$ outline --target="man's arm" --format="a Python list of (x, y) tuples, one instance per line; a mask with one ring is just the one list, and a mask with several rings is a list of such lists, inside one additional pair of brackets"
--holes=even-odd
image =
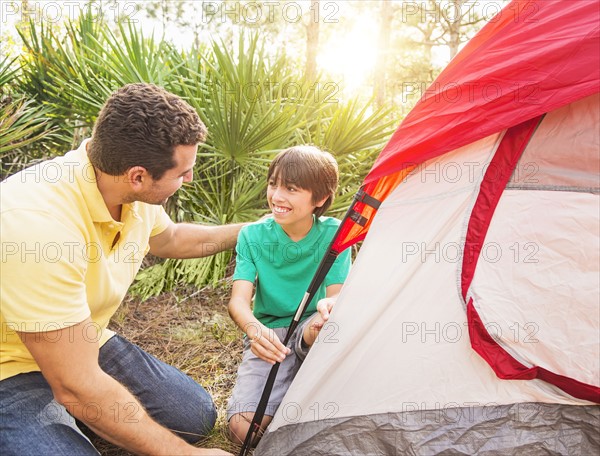
[[(140, 454), (169, 455), (227, 455), (230, 454), (216, 449), (202, 449), (191, 446), (171, 432), (157, 423), (149, 416), (135, 397), (123, 386), (102, 370), (98, 365), (99, 347), (97, 341), (92, 341), (86, 332), (91, 322), (89, 318), (78, 324), (61, 330), (42, 333), (30, 333), (20, 332), (19, 335), (41, 369), (42, 373), (52, 389), (55, 399), (64, 406), (70, 414), (84, 423), (96, 433), (105, 439), (132, 452)], [(91, 417), (85, 412), (91, 404), (98, 413)], [(137, 411), (131, 416), (132, 408)], [(127, 422), (121, 418), (127, 416)]]
[(171, 223), (166, 229), (159, 234), (150, 238), (150, 253), (161, 258), (196, 258), (209, 256), (219, 252), (233, 248), (236, 244), (238, 233), (245, 224), (235, 224), (216, 226), (210, 226), (198, 224), (184, 223)]

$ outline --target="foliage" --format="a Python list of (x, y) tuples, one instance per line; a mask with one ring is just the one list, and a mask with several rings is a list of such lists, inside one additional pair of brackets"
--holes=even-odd
[(46, 109), (38, 105), (34, 100), (16, 92), (11, 85), (21, 68), (14, 66), (15, 59), (11, 60), (6, 56), (0, 62), (0, 120), (0, 155), (1, 159), (0, 178), (3, 178), (24, 167), (32, 161), (43, 157), (39, 150), (37, 154), (24, 157), (21, 150), (43, 138), (50, 138), (54, 132), (54, 128), (50, 127)]
[[(306, 82), (294, 74), (284, 54), (269, 57), (255, 34), (246, 39), (242, 34), (235, 52), (225, 53), (224, 42), (214, 42), (206, 56), (180, 67), (187, 69), (187, 79), (181, 78), (175, 88), (198, 110), (210, 133), (207, 143), (200, 152), (194, 181), (182, 188), (170, 202), (170, 212), (177, 221), (191, 220), (204, 223), (222, 224), (255, 220), (265, 212), (266, 170), (273, 155), (280, 150), (299, 143), (311, 143), (332, 151), (339, 160), (342, 180), (341, 195), (331, 213), (342, 213), (374, 158), (373, 153), (389, 134), (390, 122), (385, 120), (386, 110), (370, 115), (354, 101), (346, 105), (328, 104), (317, 97)], [(201, 286), (208, 282), (216, 283), (231, 260), (231, 252), (224, 252), (207, 258), (190, 260), (168, 260), (143, 271), (133, 290), (143, 296), (150, 296), (183, 281)]]
[[(18, 117), (6, 115), (12, 126), (13, 134), (26, 133), (31, 142), (40, 138), (33, 134), (41, 125), (56, 134), (52, 144), (56, 152), (63, 153), (66, 147), (72, 148), (87, 135), (103, 102), (113, 90), (127, 83), (143, 81), (158, 84), (187, 100), (198, 112), (209, 131), (207, 142), (200, 149), (193, 182), (185, 185), (168, 203), (167, 209), (173, 220), (217, 224), (232, 223), (255, 220), (265, 212), (265, 176), (269, 162), (278, 151), (299, 143), (311, 143), (330, 151), (338, 158), (341, 176), (340, 194), (332, 210), (333, 215), (342, 213), (390, 131), (389, 111), (372, 109), (355, 101), (344, 103), (321, 91), (320, 82), (308, 84), (285, 52), (275, 52), (255, 33), (240, 33), (236, 45), (231, 46), (220, 40), (200, 44), (186, 52), (152, 36), (147, 37), (131, 23), (118, 23), (114, 31), (89, 11), (76, 20), (65, 24), (63, 35), (44, 25), (31, 23), (20, 32), (25, 51), (19, 59), (20, 73), (8, 75), (17, 90), (28, 98), (21, 103), (11, 105), (11, 112), (18, 112)], [(141, 271), (131, 291), (143, 297), (150, 297), (184, 282), (200, 286), (218, 281), (224, 275), (233, 253), (225, 252), (205, 258), (190, 260), (168, 260), (157, 263)], [(22, 159), (34, 159), (33, 149), (19, 149)]]
[(18, 152), (23, 148), (49, 135), (53, 130), (47, 128), (48, 122), (43, 108), (36, 107), (34, 101), (24, 98), (12, 99), (8, 97), (0, 102), (0, 135), (2, 139), (0, 146), (0, 154), (2, 161), (1, 177), (3, 178), (31, 163), (33, 156), (27, 156), (27, 160), (23, 160), (23, 156)]

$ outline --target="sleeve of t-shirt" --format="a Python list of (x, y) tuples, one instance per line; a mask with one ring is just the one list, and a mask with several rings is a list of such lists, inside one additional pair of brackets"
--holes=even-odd
[(257, 270), (255, 262), (255, 258), (259, 254), (258, 250), (258, 244), (251, 241), (251, 225), (242, 228), (238, 236), (236, 247), (236, 265), (232, 280), (246, 280), (254, 283), (257, 275)]
[[(152, 205), (143, 203), (139, 203), (138, 213), (148, 224), (146, 228), (150, 230), (149, 238), (160, 234), (167, 229), (167, 228), (172, 222), (170, 218), (162, 206)], [(141, 242), (146, 242), (140, 246), (140, 250), (143, 252), (143, 256), (147, 255), (150, 249), (149, 239), (145, 239)]]
[(172, 221), (162, 206), (155, 206), (157, 209), (155, 220), (150, 236), (151, 237), (158, 235), (166, 229)]
[(325, 279), (325, 286), (336, 284), (340, 284), (344, 283), (349, 273), (351, 265), (351, 250), (352, 249), (348, 248), (341, 253), (340, 253), (332, 266)]
[(52, 220), (44, 212), (20, 211), (20, 214), (12, 214), (9, 221), (3, 224), (3, 234), (8, 239), (19, 240), (12, 243), (15, 248), (3, 253), (2, 275), (1, 280), (2, 306), (1, 312), (5, 322), (16, 330), (24, 332), (40, 332), (68, 327), (85, 320), (91, 313), (88, 305), (84, 280), (87, 269), (86, 252), (86, 241), (71, 231), (58, 220)]

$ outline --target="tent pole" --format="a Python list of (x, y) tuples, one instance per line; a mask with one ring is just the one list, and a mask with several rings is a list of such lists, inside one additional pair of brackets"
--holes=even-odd
[[(361, 187), (355, 195), (328, 248), (328, 251), (323, 258), (305, 294), (296, 311), (295, 315), (288, 328), (283, 344), (287, 345), (298, 325), (301, 318), (336, 259), (340, 252), (336, 251), (333, 247), (347, 219), (355, 220), (354, 214), (356, 214), (354, 207), (357, 202), (361, 202), (370, 206), (378, 208), (380, 203), (367, 195)], [(238, 456), (247, 456), (253, 441), (260, 431), (260, 427), (276, 377), (280, 364), (278, 361), (272, 367), (268, 377), (255, 413)], [(366, 197), (369, 201), (364, 201)]]
[[(288, 328), (283, 343), (286, 347), (291, 337), (298, 326), (301, 318), (336, 259), (339, 253), (329, 249), (329, 251), (322, 260), (316, 273), (311, 282), (306, 293), (298, 307), (295, 315)], [(258, 434), (260, 430), (260, 424), (264, 416), (270, 395), (281, 363), (277, 362), (272, 366), (252, 421), (242, 447), (238, 456), (246, 456), (254, 439)]]

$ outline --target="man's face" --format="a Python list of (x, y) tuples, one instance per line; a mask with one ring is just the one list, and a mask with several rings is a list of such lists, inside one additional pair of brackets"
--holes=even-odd
[(198, 145), (179, 145), (174, 148), (173, 158), (175, 163), (174, 167), (166, 171), (160, 179), (155, 180), (150, 177), (150, 186), (142, 194), (138, 195), (138, 200), (145, 203), (158, 205), (163, 204), (181, 187), (184, 182), (191, 182), (193, 177), (193, 169), (196, 159)]

